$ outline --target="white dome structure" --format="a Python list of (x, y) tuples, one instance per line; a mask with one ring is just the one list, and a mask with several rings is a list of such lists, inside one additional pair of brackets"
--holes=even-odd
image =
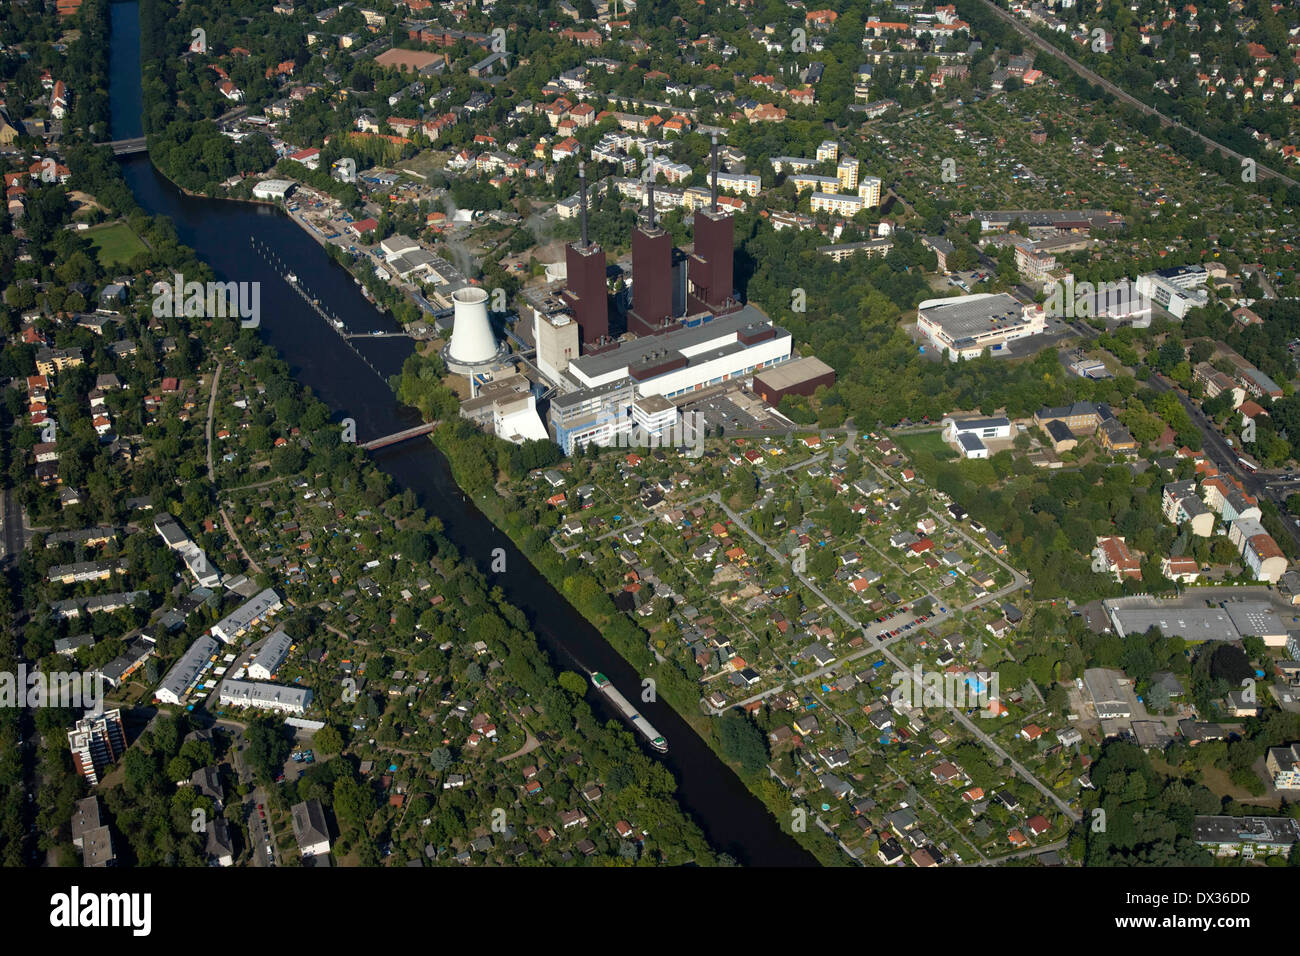
[(509, 351), (505, 343), (498, 343), (492, 329), (487, 307), (488, 294), (483, 288), (468, 286), (453, 292), (454, 322), (450, 343), (443, 351), (443, 359), (451, 371), (468, 376), (497, 367)]

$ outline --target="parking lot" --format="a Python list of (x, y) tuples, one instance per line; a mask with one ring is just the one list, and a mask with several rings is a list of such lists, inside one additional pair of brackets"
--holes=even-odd
[(791, 427), (787, 420), (775, 414), (760, 400), (737, 389), (726, 393), (695, 401), (680, 406), (683, 415), (694, 413), (702, 416), (706, 427), (715, 430), (721, 425), (726, 434), (753, 431), (784, 431)]

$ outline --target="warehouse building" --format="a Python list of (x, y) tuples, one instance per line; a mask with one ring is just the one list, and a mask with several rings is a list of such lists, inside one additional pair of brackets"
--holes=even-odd
[(253, 198), (272, 201), (285, 199), (294, 188), (296, 183), (290, 180), (276, 179), (270, 179), (259, 182), (253, 189)]
[(753, 380), (753, 391), (764, 401), (775, 407), (785, 395), (812, 396), (818, 387), (834, 385), (836, 375), (834, 369), (816, 357), (803, 357), (789, 361), (755, 374)]
[(1097, 717), (1100, 721), (1132, 717), (1132, 709), (1128, 695), (1120, 684), (1125, 681), (1122, 672), (1101, 668), (1089, 668), (1084, 672), (1084, 684), (1092, 700)]
[(1144, 596), (1103, 600), (1103, 607), (1114, 631), (1120, 637), (1144, 634), (1153, 627), (1159, 629), (1163, 635), (1180, 637), (1188, 641), (1235, 641), (1247, 636), (1259, 636), (1268, 646), (1281, 647), (1286, 646), (1287, 630), (1280, 614), (1265, 601), (1229, 601), (1222, 607), (1179, 607), (1166, 605)]

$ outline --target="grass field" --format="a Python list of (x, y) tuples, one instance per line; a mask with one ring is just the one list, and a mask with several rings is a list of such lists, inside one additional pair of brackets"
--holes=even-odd
[(124, 223), (113, 223), (89, 229), (86, 234), (95, 247), (98, 261), (106, 267), (121, 264), (127, 264), (138, 254), (148, 250), (142, 240)]
[(941, 460), (955, 456), (955, 451), (943, 441), (940, 430), (898, 435), (893, 436), (896, 443), (911, 453), (926, 452)]

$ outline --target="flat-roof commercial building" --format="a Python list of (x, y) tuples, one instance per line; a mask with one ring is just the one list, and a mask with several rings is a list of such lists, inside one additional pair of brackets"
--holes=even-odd
[(211, 633), (225, 643), (232, 643), (247, 633), (250, 628), (273, 615), (282, 607), (281, 599), (275, 590), (268, 588), (258, 594), (212, 626)]
[(178, 704), (196, 684), (208, 666), (216, 657), (220, 644), (213, 638), (205, 635), (198, 637), (166, 675), (153, 696), (164, 703)]
[(818, 387), (834, 385), (836, 375), (834, 369), (818, 358), (812, 356), (792, 359), (776, 366), (755, 374), (753, 380), (753, 391), (764, 401), (775, 407), (785, 395), (812, 396)]
[(1242, 817), (1199, 815), (1194, 818), (1194, 834), (1197, 843), (1211, 850), (1218, 856), (1230, 856), (1240, 854), (1248, 858), (1258, 855), (1289, 854), (1291, 847), (1300, 837), (1300, 822), (1288, 817)]
[(1143, 596), (1106, 599), (1102, 604), (1114, 631), (1120, 637), (1136, 634), (1144, 634), (1153, 627), (1158, 628), (1164, 636), (1177, 636), (1189, 641), (1235, 641), (1247, 636), (1258, 636), (1271, 646), (1282, 647), (1286, 644), (1287, 631), (1280, 615), (1266, 602), (1256, 601), (1229, 602), (1223, 607), (1178, 607)]
[(996, 354), (1004, 349), (1009, 342), (1041, 333), (1045, 330), (1045, 314), (1039, 306), (1024, 306), (1007, 293), (978, 293), (921, 302), (918, 308), (918, 327), (936, 349), (953, 361), (959, 358), (976, 358), (986, 349)]
[(1281, 614), (1265, 601), (1230, 601), (1225, 603), (1224, 608), (1241, 637), (1252, 636), (1260, 638), (1267, 646), (1280, 648), (1286, 646), (1288, 637), (1288, 628)]
[(1121, 215), (1105, 210), (1084, 209), (1079, 210), (988, 210), (972, 212), (971, 218), (979, 223), (982, 231), (1003, 230), (1018, 220), (1030, 229), (1053, 230), (1059, 233), (1080, 232), (1089, 232), (1095, 229), (1123, 226), (1124, 220)]
[(299, 715), (304, 714), (312, 698), (311, 689), (266, 683), (228, 679), (223, 681), (218, 691), (219, 701), (222, 706), (249, 707)]

